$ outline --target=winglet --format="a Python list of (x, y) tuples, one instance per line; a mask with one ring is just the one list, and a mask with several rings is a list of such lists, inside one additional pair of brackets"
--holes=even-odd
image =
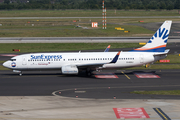
[(108, 52), (110, 48), (111, 45), (109, 45), (105, 50), (104, 52)]
[(120, 51), (119, 51), (110, 63), (116, 63), (120, 54)]

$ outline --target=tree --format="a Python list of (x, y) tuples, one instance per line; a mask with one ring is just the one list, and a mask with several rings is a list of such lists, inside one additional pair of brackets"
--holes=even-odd
[(180, 9), (180, 0), (176, 0), (174, 7), (176, 9)]
[(10, 0), (4, 0), (5, 5), (6, 4), (9, 4), (10, 2)]
[(162, 0), (160, 3), (160, 7), (158, 8), (162, 9), (166, 9), (166, 5)]

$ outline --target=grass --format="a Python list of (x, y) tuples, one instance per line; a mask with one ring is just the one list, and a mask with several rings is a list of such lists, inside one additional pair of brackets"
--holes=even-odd
[[(76, 19), (77, 22), (73, 22), (73, 19), (48, 19), (50, 20), (43, 19), (38, 21), (36, 20), (7, 20), (0, 20), (0, 24), (2, 24), (2, 26), (0, 26), (0, 37), (112, 37), (133, 36), (137, 37), (138, 36), (143, 37), (141, 36), (146, 36), (151, 37), (154, 33), (156, 31), (152, 31), (137, 25), (131, 25), (128, 23), (138, 24), (142, 24), (152, 22), (162, 22), (166, 20), (165, 18), (163, 19), (148, 19), (142, 18), (144, 19), (107, 19), (107, 29), (105, 30), (102, 29), (102, 19)], [(98, 28), (91, 28), (91, 22), (98, 22), (99, 24)], [(125, 31), (131, 31), (128, 33), (124, 33), (124, 31), (116, 30), (115, 27), (120, 27), (125, 29)], [(179, 19), (171, 19), (174, 21), (179, 21)], [(144, 23), (139, 23), (140, 20), (144, 21)], [(89, 29), (83, 29), (83, 27), (87, 27)], [(80, 27), (76, 27), (77, 25), (82, 26)], [(34, 26), (31, 25), (33, 24)], [(157, 28), (159, 27), (158, 25)]]
[(122, 47), (123, 48), (134, 48), (139, 47), (141, 46), (137, 43), (0, 43), (0, 53), (12, 53), (12, 49), (20, 49), (20, 52), (24, 53), (29, 52), (44, 52), (61, 51), (72, 51), (87, 50), (91, 50), (102, 49), (102, 51), (109, 45), (111, 45), (111, 48), (119, 48), (120, 51)]
[(10, 69), (3, 67), (5, 66), (0, 65), (0, 70), (10, 70)]
[(134, 91), (130, 93), (137, 94), (141, 94), (145, 95), (149, 94), (156, 95), (180, 95), (180, 90), (170, 90), (166, 91), (168, 90), (165, 90), (161, 91)]
[[(1, 10), (0, 13), (0, 17), (101, 17), (102, 15), (102, 9), (96, 10), (84, 10), (74, 9), (72, 10)], [(107, 12), (107, 16), (142, 16), (179, 16), (178, 11), (179, 10), (148, 10), (150, 11), (142, 10), (116, 10), (116, 14), (115, 15), (115, 10), (107, 9), (106, 14)]]
[[(168, 63), (165, 64), (178, 64), (176, 63), (180, 64), (180, 58), (179, 54), (168, 54), (166, 58), (163, 60), (170, 60), (170, 62)], [(156, 62), (156, 63), (163, 64), (165, 63)]]
[[(40, 21), (42, 22), (33, 22), (27, 23), (24, 21), (18, 20), (20, 21), (13, 22), (10, 24), (11, 22), (10, 21), (2, 22), (3, 26), (0, 26), (0, 37), (103, 37), (109, 37), (128, 36), (138, 36), (139, 33), (139, 36), (145, 36), (149, 35), (149, 36), (153, 35), (154, 31), (149, 30), (139, 26), (129, 25), (122, 25), (110, 24), (108, 25), (106, 30), (103, 30), (101, 25), (100, 24), (98, 28), (91, 28), (91, 23), (85, 23), (87, 24), (81, 23), (74, 23), (68, 22), (63, 24), (57, 23), (57, 24), (53, 21), (46, 22)], [(115, 27), (121, 27), (125, 29), (127, 31), (131, 31), (128, 33), (124, 33), (124, 31), (120, 31), (115, 29)], [(83, 27), (87, 27), (89, 29), (83, 29)], [(79, 27), (75, 27), (78, 25), (77, 24), (81, 26), (79, 29)], [(34, 26), (31, 25), (34, 24)], [(21, 25), (20, 23), (21, 21)]]
[(147, 68), (144, 67), (146, 66), (135, 67), (129, 68), (125, 68), (125, 70), (134, 70), (139, 69), (137, 70), (143, 69), (141, 70), (146, 69), (161, 69), (159, 70), (164, 69), (180, 69), (180, 64), (162, 64), (164, 65), (158, 64), (153, 64), (151, 65)]
[[(0, 27), (0, 37), (111, 37), (134, 36), (147, 36), (151, 37), (153, 35), (154, 31), (149, 30), (139, 26), (131, 25), (127, 25), (130, 23), (137, 23), (142, 24), (150, 22), (162, 22), (168, 19), (164, 18), (123, 18), (107, 18), (107, 29), (105, 30), (102, 29), (102, 19), (98, 18), (86, 18), (80, 19), (76, 18), (54, 19), (39, 19), (41, 20), (33, 19), (28, 19), (28, 17), (92, 17), (102, 17), (102, 10), (16, 10), (10, 11), (4, 11), (0, 11), (0, 17), (27, 17), (27, 19), (8, 19), (6, 20), (0, 19), (0, 24), (3, 24)], [(107, 16), (144, 16), (179, 16), (177, 10), (165, 11), (167, 10), (157, 11), (153, 10), (149, 11), (141, 10), (131, 10), (127, 11), (123, 10), (117, 10), (115, 15), (114, 10), (107, 10)], [(91, 22), (99, 22), (99, 28), (91, 28)], [(128, 33), (124, 33), (124, 31), (120, 31), (113, 29), (116, 27), (122, 27), (127, 31), (131, 31)], [(179, 21), (179, 19), (174, 18), (170, 20)], [(83, 26), (79, 28), (75, 26), (78, 25)], [(144, 21), (144, 23), (139, 23), (139, 21)], [(83, 29), (83, 27), (87, 27), (89, 29)], [(76, 22), (72, 21), (76, 20)]]
[(0, 65), (0, 70), (8, 70), (10, 69), (6, 68), (3, 66), (1, 64), (2, 64), (6, 61), (0, 61)]

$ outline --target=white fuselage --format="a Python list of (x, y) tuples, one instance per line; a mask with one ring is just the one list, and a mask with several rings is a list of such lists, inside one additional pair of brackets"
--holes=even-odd
[(89, 65), (89, 67), (94, 64), (103, 63), (102, 67), (98, 67), (102, 69), (111, 68), (122, 68), (129, 67), (140, 66), (144, 64), (150, 63), (166, 57), (165, 55), (154, 57), (154, 53), (152, 52), (121, 52), (116, 63), (110, 63), (114, 57), (115, 55), (116, 57), (117, 52), (82, 52), (84, 53), (78, 52), (80, 53), (37, 53), (25, 54), (14, 57), (4, 63), (3, 66), (13, 70), (18, 70), (22, 71), (27, 70), (35, 70), (54, 69), (59, 69), (59, 70), (64, 66), (82, 66), (86, 67), (86, 65)]

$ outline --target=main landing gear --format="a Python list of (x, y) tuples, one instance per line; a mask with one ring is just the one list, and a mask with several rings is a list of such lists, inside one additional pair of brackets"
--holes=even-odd
[(86, 76), (91, 76), (92, 75), (92, 71), (89, 69), (87, 69), (86, 72)]

